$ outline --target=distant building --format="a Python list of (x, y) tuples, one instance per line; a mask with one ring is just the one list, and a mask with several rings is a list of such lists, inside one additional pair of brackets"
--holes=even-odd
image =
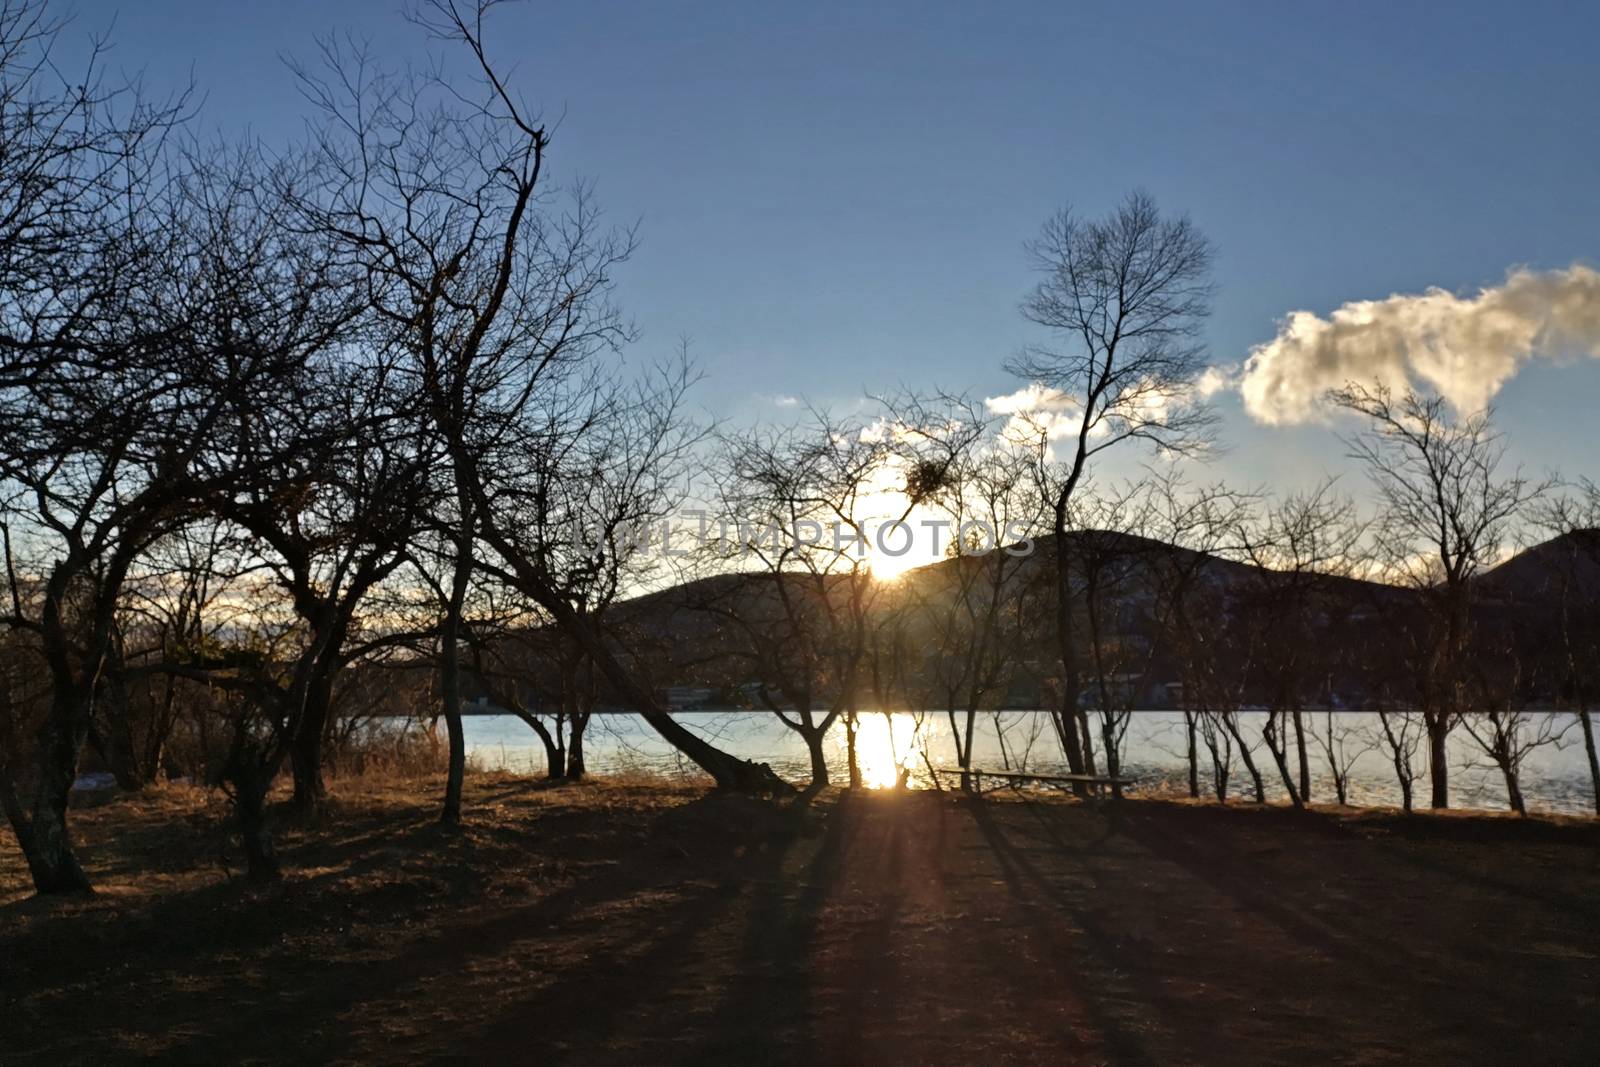
[(712, 696), (714, 690), (704, 687), (680, 686), (670, 686), (665, 689), (665, 700), (669, 708), (676, 710), (687, 710), (703, 706)]

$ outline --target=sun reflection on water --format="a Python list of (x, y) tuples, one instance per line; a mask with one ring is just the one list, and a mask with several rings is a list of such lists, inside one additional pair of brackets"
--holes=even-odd
[[(903, 713), (884, 714), (875, 712), (858, 714), (856, 726), (856, 753), (863, 786), (870, 789), (894, 789), (908, 775), (916, 757), (922, 725), (916, 716)], [(844, 765), (848, 754), (848, 739), (843, 730), (838, 735), (839, 765)]]

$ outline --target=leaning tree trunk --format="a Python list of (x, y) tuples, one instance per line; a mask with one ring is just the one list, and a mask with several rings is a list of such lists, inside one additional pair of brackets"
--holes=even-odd
[(545, 750), (547, 770), (546, 777), (550, 780), (559, 780), (565, 777), (568, 764), (562, 748), (543, 721), (537, 715), (521, 710), (515, 712), (538, 736)]
[(1088, 712), (1081, 707), (1077, 709), (1078, 726), (1082, 739), (1081, 747), (1085, 773), (1091, 775), (1098, 775), (1093, 739), (1094, 731), (1090, 722)]
[(1246, 768), (1251, 780), (1256, 802), (1263, 805), (1266, 801), (1264, 780), (1238, 725), (1236, 712), (1229, 711), (1222, 714), (1225, 727), (1238, 746), (1241, 760)]
[(584, 616), (529, 568), (502, 537), (498, 536), (491, 523), (485, 533), (492, 543), (503, 552), (525, 580), (525, 589), (541, 607), (550, 612), (559, 626), (573, 637), (585, 654), (591, 658), (609, 684), (659, 735), (708, 774), (719, 788), (758, 793), (791, 793), (794, 789), (775, 774), (768, 765), (742, 759), (712, 745), (673, 719), (656, 695), (647, 688), (620, 661)]
[(1264, 738), (1271, 753), (1294, 810), (1303, 810), (1304, 806), (1301, 795), (1290, 769), (1288, 759), (1287, 738), (1278, 726), (1282, 713), (1274, 711), (1268, 713), (1268, 720), (1263, 732)]

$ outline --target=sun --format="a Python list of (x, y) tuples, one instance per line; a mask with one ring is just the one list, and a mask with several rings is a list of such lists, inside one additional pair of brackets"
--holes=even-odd
[(948, 524), (935, 510), (924, 505), (913, 505), (905, 492), (903, 475), (888, 468), (877, 473), (859, 502), (864, 538), (863, 554), (872, 577), (880, 582), (895, 582), (907, 572), (943, 559)]
[(914, 559), (907, 556), (891, 556), (873, 551), (867, 558), (867, 568), (873, 580), (885, 584), (898, 583), (905, 574), (918, 567), (926, 565), (929, 561), (925, 559)]

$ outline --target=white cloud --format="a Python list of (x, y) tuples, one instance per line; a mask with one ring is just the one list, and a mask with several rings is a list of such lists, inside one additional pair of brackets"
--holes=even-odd
[(1059, 389), (1034, 382), (1004, 396), (985, 398), (985, 407), (994, 414), (1010, 416), (998, 436), (1001, 444), (1030, 449), (1040, 446), (1042, 439), (1048, 451), (1048, 443), (1077, 433), (1081, 425), (1080, 406), (1076, 398)]
[(996, 414), (1015, 415), (1046, 411), (1066, 411), (1078, 407), (1077, 399), (1058, 389), (1034, 381), (1010, 394), (985, 399), (986, 408)]
[(792, 395), (780, 395), (772, 398), (772, 402), (776, 407), (783, 408), (791, 408), (798, 407), (801, 403), (800, 398)]
[(1219, 393), (1235, 389), (1239, 387), (1240, 369), (1238, 363), (1220, 366), (1213, 365), (1206, 368), (1195, 381), (1193, 391), (1200, 400), (1207, 400)]
[(1323, 417), (1325, 392), (1351, 382), (1431, 389), (1461, 411), (1476, 410), (1487, 404), (1524, 363), (1536, 357), (1553, 358), (1586, 354), (1600, 359), (1600, 272), (1578, 264), (1564, 270), (1537, 272), (1519, 268), (1509, 273), (1505, 283), (1464, 298), (1435, 287), (1423, 293), (1347, 303), (1324, 318), (1306, 310), (1290, 312), (1272, 341), (1253, 348), (1237, 384), (1247, 411), (1260, 422), (1276, 424), (1312, 421)]

